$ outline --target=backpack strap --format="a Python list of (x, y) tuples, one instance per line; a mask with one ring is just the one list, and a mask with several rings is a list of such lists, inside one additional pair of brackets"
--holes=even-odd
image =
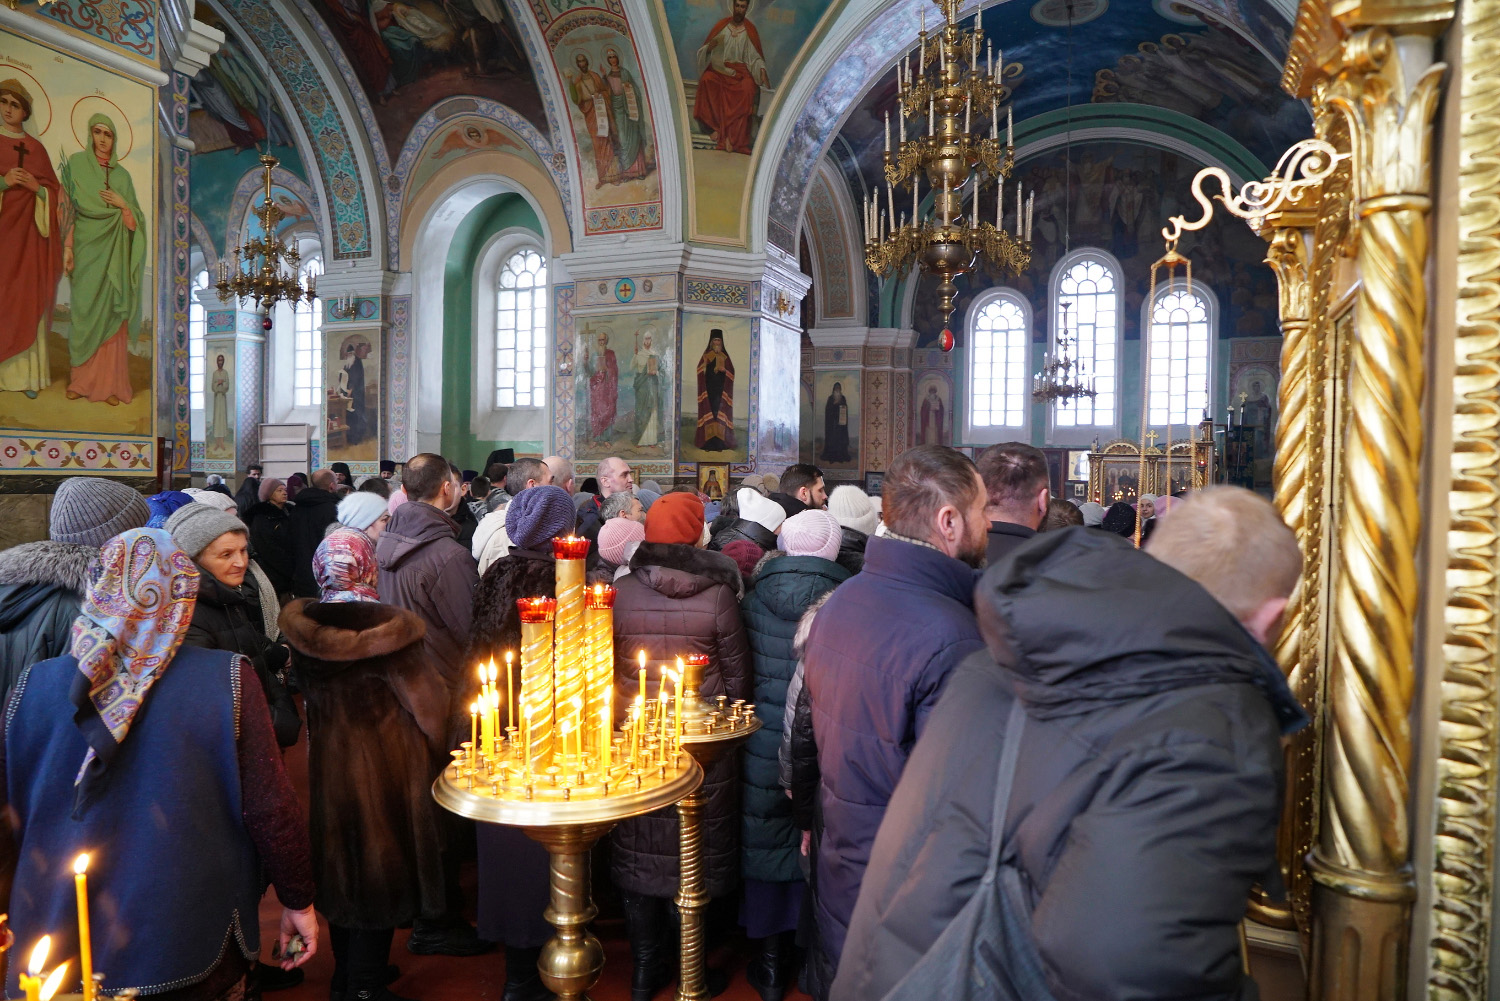
[(982, 880), (983, 885), (991, 885), (996, 878), (1000, 863), (1004, 838), (1004, 830), (1026, 719), (1026, 713), (1019, 697), (1013, 696), (1012, 707), (1007, 720), (1001, 756), (997, 772), (988, 864)]

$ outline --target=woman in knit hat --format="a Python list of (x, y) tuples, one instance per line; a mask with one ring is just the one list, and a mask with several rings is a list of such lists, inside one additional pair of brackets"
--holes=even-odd
[(874, 534), (880, 523), (880, 515), (868, 494), (859, 487), (847, 484), (836, 487), (828, 496), (828, 511), (838, 522), (841, 527), (841, 543), (836, 560), (853, 574), (863, 570), (864, 552), (870, 535)]
[(737, 514), (727, 527), (721, 528), (712, 538), (708, 548), (722, 551), (727, 544), (736, 541), (749, 541), (765, 552), (776, 548), (777, 533), (786, 516), (782, 507), (752, 488), (743, 486), (735, 492), (734, 498)]
[(268, 478), (262, 481), (258, 489), (258, 502), (250, 508), (247, 518), (252, 558), (261, 566), (270, 581), (274, 594), (287, 601), (294, 590), (295, 572), (294, 542), (290, 526), (290, 509), (287, 486), (280, 479)]
[[(572, 499), (562, 487), (545, 484), (520, 491), (506, 508), (505, 531), (511, 543), (509, 554), (492, 561), (475, 591), (472, 640), (465, 663), (503, 659), (505, 651), (520, 650), (519, 598), (555, 596), (556, 568), (550, 541), (573, 532), (577, 513)], [(516, 1001), (543, 1001), (551, 996), (541, 981), (537, 963), (552, 930), (543, 917), (549, 898), (549, 858), (543, 849), (517, 828), (478, 824), (479, 888), (478, 932), (482, 939), (505, 943), (506, 981), (502, 997)], [(514, 693), (501, 699), (508, 706), (513, 704)]]
[(148, 497), (146, 501), (151, 513), (146, 527), (163, 528), (167, 520), (174, 512), (186, 505), (194, 502), (192, 498), (183, 491), (169, 490)]
[(223, 492), (209, 488), (186, 488), (183, 492), (194, 502), (208, 505), (222, 511), (238, 515), (237, 505), (233, 497)]
[(390, 518), (385, 501), (373, 493), (357, 492), (347, 496), (338, 504), (336, 526), (318, 546), (313, 559), (313, 572), (320, 590), (320, 600), (325, 602), (378, 601), (378, 566), (375, 553), (375, 543)]
[[(646, 653), (649, 693), (657, 692), (663, 667), (692, 652), (709, 656), (699, 692), (705, 697), (751, 698), (751, 666), (738, 604), (744, 588), (738, 565), (722, 553), (708, 551), (702, 504), (694, 494), (678, 492), (660, 497), (647, 512), (644, 539), (629, 562), (631, 573), (618, 582), (614, 611), (616, 663), (616, 707), (631, 706), (638, 690), (638, 651)], [(612, 833), (611, 872), (622, 899), (633, 958), (632, 1000), (646, 1001), (675, 976), (677, 960), (676, 935), (669, 908), (679, 882), (676, 811), (671, 808), (621, 822)], [(712, 897), (732, 893), (739, 879), (738, 756), (726, 755), (708, 767), (705, 778), (704, 867), (707, 893)], [(725, 979), (721, 972), (710, 971), (710, 990)]]
[(247, 527), (235, 516), (195, 502), (178, 509), (165, 525), (176, 544), (191, 557), (200, 569), (198, 597), (184, 641), (187, 646), (235, 652), (249, 658), (264, 689), (278, 743), (285, 748), (296, 743), (300, 730), (300, 717), (284, 682), (289, 650), (278, 642), (280, 605), (263, 570), (249, 557)]
[(89, 565), (107, 541), (121, 532), (144, 526), (151, 512), (140, 493), (121, 482), (101, 477), (73, 477), (62, 480), (54, 494), (49, 516), (49, 539), (15, 546), (0, 553), (0, 705), (4, 705), (20, 672), (32, 663), (66, 654), (71, 643), (72, 628), (89, 583)]
[(597, 572), (603, 582), (613, 582), (629, 573), (629, 558), (646, 536), (643, 522), (627, 517), (617, 517), (605, 521), (600, 528), (597, 544), (600, 558), (598, 571), (591, 571), (591, 575)]
[(754, 665), (755, 705), (763, 726), (745, 742), (742, 768), (743, 820), (742, 872), (744, 885), (740, 918), (749, 938), (760, 940), (760, 949), (747, 968), (747, 978), (763, 997), (777, 996), (795, 984), (795, 936), (802, 909), (805, 883), (801, 867), (801, 832), (793, 817), (792, 805), (780, 786), (778, 757), (784, 725), (787, 691), (798, 664), (793, 642), (802, 616), (853, 573), (835, 561), (842, 542), (842, 527), (831, 513), (811, 508), (789, 518), (782, 524), (778, 551), (766, 554), (755, 574), (755, 586), (742, 602), (742, 614)]

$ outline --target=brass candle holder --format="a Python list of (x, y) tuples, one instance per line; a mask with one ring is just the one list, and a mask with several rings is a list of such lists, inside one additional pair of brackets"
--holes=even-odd
[[(706, 800), (699, 786), (678, 803), (679, 817), (680, 878), (677, 902), (680, 914), (680, 973), (677, 1001), (706, 1001), (710, 996), (706, 986), (703, 911), (709, 900), (704, 884), (702, 865), (702, 809)], [(697, 695), (708, 660), (707, 655), (691, 655), (685, 658), (681, 675), (681, 746), (703, 768), (739, 746), (762, 725), (752, 704), (720, 696), (710, 703)]]

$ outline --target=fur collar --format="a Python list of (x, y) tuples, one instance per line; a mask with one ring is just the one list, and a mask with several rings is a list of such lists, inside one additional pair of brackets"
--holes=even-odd
[(303, 598), (289, 604), (281, 614), (280, 625), (288, 643), (304, 656), (329, 663), (348, 663), (395, 654), (420, 641), (426, 633), (426, 622), (411, 612), (394, 606), (370, 602), (346, 602), (324, 603)]
[(80, 595), (86, 592), (89, 584), (89, 564), (99, 554), (99, 548), (50, 540), (45, 540), (16, 546), (0, 553), (0, 585), (31, 584), (46, 584), (66, 589)]
[[(648, 568), (659, 568), (700, 577), (714, 584), (723, 584), (732, 588), (739, 597), (744, 596), (744, 581), (738, 566), (733, 559), (721, 553), (682, 544), (641, 542), (630, 562), (632, 572)], [(649, 582), (651, 575), (647, 573), (643, 578)]]

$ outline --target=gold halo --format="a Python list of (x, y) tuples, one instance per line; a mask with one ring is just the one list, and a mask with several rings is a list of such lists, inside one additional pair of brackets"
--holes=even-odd
[[(81, 98), (74, 104), (71, 119), (72, 131), (82, 150), (87, 151), (92, 150), (92, 143), (83, 139), (83, 129), (87, 124), (88, 119), (97, 109), (88, 102), (95, 102), (114, 110), (114, 114), (109, 116), (116, 126), (116, 141), (115, 158), (118, 163), (123, 163), (133, 149), (133, 128), (128, 117), (117, 104), (99, 95), (88, 95)], [(122, 150), (120, 140), (122, 130), (128, 138)], [(123, 123), (124, 130), (119, 129)]]
[(0, 78), (5, 78), (13, 74), (26, 78), (31, 83), (32, 113), (29, 124), (35, 124), (39, 117), (40, 106), (45, 104), (47, 125), (35, 131), (27, 130), (30, 135), (39, 138), (50, 128), (53, 119), (51, 100), (39, 82), (33, 75), (12, 63), (0, 62)]

